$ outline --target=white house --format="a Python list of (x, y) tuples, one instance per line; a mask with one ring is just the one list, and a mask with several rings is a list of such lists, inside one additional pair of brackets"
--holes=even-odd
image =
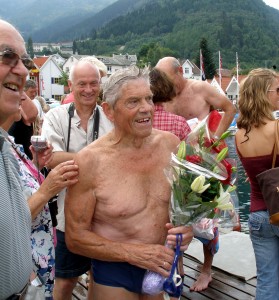
[(59, 84), (60, 79), (62, 76), (62, 70), (59, 66), (55, 60), (54, 56), (46, 56), (42, 57), (37, 57), (33, 59), (34, 62), (39, 72), (38, 82), (40, 95), (45, 98), (52, 98), (60, 100), (62, 95), (64, 95), (64, 86)]
[(62, 44), (56, 43), (33, 43), (33, 49), (35, 53), (40, 52), (41, 52), (45, 49), (51, 50), (51, 48), (60, 51), (61, 45)]
[(215, 77), (214, 77), (210, 84), (214, 87), (215, 87), (218, 92), (223, 95), (225, 95), (225, 93), (219, 83), (216, 79)]
[(226, 89), (226, 93), (228, 97), (232, 102), (233, 104), (237, 104), (238, 100), (239, 90), (239, 83), (234, 75), (231, 80)]
[(62, 68), (65, 73), (69, 74), (69, 72), (72, 66), (79, 60), (83, 57), (89, 56), (87, 55), (72, 55), (67, 59), (66, 60), (63, 65)]
[(189, 78), (198, 80), (202, 80), (201, 79), (200, 69), (193, 63), (188, 59), (182, 64), (183, 72), (183, 77), (189, 79)]
[(60, 67), (61, 69), (64, 63), (65, 63), (66, 59), (61, 56), (61, 55), (57, 53), (57, 54), (50, 55), (52, 56), (52, 57)]
[[(135, 55), (131, 55), (127, 54), (123, 55), (115, 55), (114, 53), (112, 57), (104, 56), (94, 56), (98, 59), (104, 63), (107, 67), (107, 76), (101, 79), (104, 83), (108, 77), (115, 72), (120, 69), (121, 69), (125, 68), (131, 65), (135, 65), (137, 61), (137, 56)], [(63, 71), (67, 73), (68, 74), (73, 64), (82, 58), (87, 56), (89, 55), (71, 55), (66, 61), (63, 66)]]

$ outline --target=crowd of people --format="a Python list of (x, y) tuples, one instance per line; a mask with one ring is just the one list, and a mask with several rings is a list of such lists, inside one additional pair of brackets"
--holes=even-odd
[[(22, 36), (14, 26), (0, 19), (0, 112), (0, 147), (1, 211), (0, 299), (24, 299), (24, 294), (40, 290), (42, 299), (37, 294), (34, 299), (70, 300), (79, 276), (89, 272), (89, 284), (88, 299), (100, 300), (107, 299), (163, 299), (163, 295), (142, 295), (142, 282), (147, 269), (166, 277), (170, 274), (177, 234), (182, 234), (181, 250), (186, 251), (193, 237), (192, 227), (181, 226), (175, 227), (170, 223), (169, 210), (171, 187), (163, 171), (168, 166), (171, 153), (176, 151), (180, 141), (186, 140), (191, 131), (190, 120), (194, 118), (201, 122), (214, 108), (224, 112), (212, 137), (219, 137), (227, 130), (237, 112), (234, 105), (207, 82), (184, 78), (182, 67), (175, 57), (163, 57), (152, 70), (139, 68), (135, 66), (119, 70), (102, 83), (101, 78), (107, 74), (106, 65), (90, 56), (82, 59), (71, 68), (69, 76), (70, 95), (61, 106), (50, 109), (39, 95), (36, 83), (27, 79), (28, 71), (33, 65), (32, 59), (27, 54)], [(275, 121), (272, 112), (279, 108), (279, 85), (278, 74), (268, 69), (254, 69), (240, 84), (238, 129), (235, 141), (238, 154), (251, 184), (251, 204), (249, 220), (250, 234), (256, 258), (257, 272), (256, 300), (276, 299), (279, 291), (278, 227), (270, 224), (267, 209), (256, 179), (257, 174), (270, 168), (274, 146)], [(189, 290), (198, 291), (206, 289), (212, 280), (211, 268), (215, 251), (211, 246), (219, 241), (216, 233), (213, 242), (203, 243), (204, 261), (200, 276)], [(39, 152), (30, 142), (31, 136), (42, 134), (47, 140), (46, 148)], [(53, 204), (57, 202), (57, 213)]]

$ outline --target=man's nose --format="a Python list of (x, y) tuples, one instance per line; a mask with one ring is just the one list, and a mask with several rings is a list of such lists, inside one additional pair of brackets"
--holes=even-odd
[(140, 103), (140, 110), (143, 111), (151, 111), (153, 108), (153, 104), (149, 102), (146, 100), (142, 100)]
[(29, 72), (28, 70), (23, 63), (21, 59), (19, 59), (15, 67), (12, 68), (12, 72), (17, 74), (25, 78), (25, 76), (26, 78)]

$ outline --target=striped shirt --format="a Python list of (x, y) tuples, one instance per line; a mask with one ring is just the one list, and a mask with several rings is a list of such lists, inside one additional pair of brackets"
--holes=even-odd
[(12, 294), (20, 292), (24, 287), (28, 281), (32, 270), (31, 247), (30, 239), (31, 229), (31, 214), (27, 203), (24, 197), (19, 175), (19, 166), (14, 156), (11, 151), (10, 146), (5, 140), (2, 134), (0, 133), (0, 215), (0, 299), (6, 299)]

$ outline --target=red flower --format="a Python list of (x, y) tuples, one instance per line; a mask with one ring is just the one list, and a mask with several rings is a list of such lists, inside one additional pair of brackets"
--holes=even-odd
[(186, 155), (186, 160), (192, 163), (193, 163), (197, 164), (202, 162), (202, 160), (200, 156), (196, 155)]
[(219, 125), (222, 118), (222, 116), (217, 110), (213, 110), (209, 115), (208, 122), (208, 127), (211, 132), (215, 133)]

